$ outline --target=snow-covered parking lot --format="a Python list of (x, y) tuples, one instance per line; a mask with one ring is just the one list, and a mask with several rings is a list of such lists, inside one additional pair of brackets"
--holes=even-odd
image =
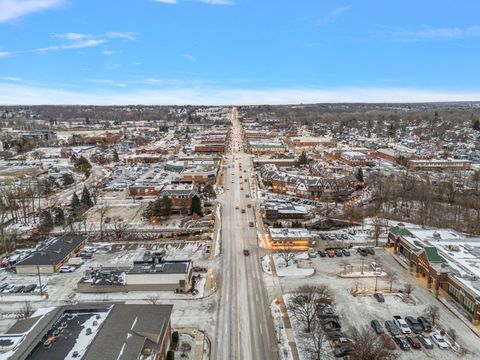
[[(454, 328), (457, 334), (457, 342), (467, 351), (466, 355), (460, 356), (464, 359), (479, 359), (480, 355), (479, 339), (465, 323), (438, 301), (425, 285), (423, 279), (417, 279), (401, 266), (390, 253), (382, 249), (376, 249), (376, 256), (362, 257), (354, 252), (349, 258), (325, 258), (317, 257), (309, 260), (315, 269), (315, 274), (307, 279), (301, 279), (279, 278), (284, 292), (287, 293), (304, 284), (327, 284), (332, 290), (335, 303), (335, 308), (340, 318), (342, 330), (347, 332), (352, 327), (360, 328), (364, 326), (370, 326), (371, 320), (375, 319), (383, 323), (387, 320), (391, 320), (394, 315), (417, 317), (423, 315), (425, 308), (431, 305), (437, 305), (440, 309), (440, 317), (439, 326), (445, 329)], [(373, 260), (385, 271), (395, 273), (398, 279), (393, 282), (393, 294), (389, 293), (390, 284), (387, 276), (378, 277), (346, 278), (338, 276), (344, 271), (346, 263), (356, 268), (362, 267), (362, 258), (366, 269)], [(405, 352), (399, 349), (395, 350), (400, 359), (422, 359), (426, 358), (439, 359), (452, 359), (457, 357), (456, 353), (451, 350), (441, 350), (436, 346), (431, 350), (412, 350)], [(398, 292), (407, 282), (415, 287), (411, 296), (413, 301), (404, 302)], [(378, 290), (384, 294), (385, 303), (378, 303), (373, 295), (376, 280)], [(351, 292), (357, 292), (356, 297)]]

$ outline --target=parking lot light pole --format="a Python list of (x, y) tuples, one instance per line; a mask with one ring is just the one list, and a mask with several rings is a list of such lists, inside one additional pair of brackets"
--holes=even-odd
[(40, 293), (41, 298), (43, 295), (42, 287), (41, 278), (40, 271), (40, 267), (41, 266), (37, 265), (37, 271), (39, 283)]
[(362, 258), (362, 262), (361, 273), (363, 276), (364, 272), (364, 260), (366, 259)]
[(377, 288), (378, 279), (378, 275), (376, 275), (375, 278), (375, 290), (373, 291), (377, 292), (378, 286)]

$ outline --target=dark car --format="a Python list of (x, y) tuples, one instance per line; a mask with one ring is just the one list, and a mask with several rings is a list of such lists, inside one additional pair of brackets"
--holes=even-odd
[(357, 249), (357, 253), (358, 253), (362, 256), (367, 256), (368, 254), (367, 250), (364, 248), (359, 248)]
[(16, 286), (12, 291), (12, 293), (18, 293), (22, 291), (25, 287), (24, 285), (18, 285), (20, 286)]
[(418, 338), (419, 340), (422, 344), (425, 349), (433, 349), (433, 345), (432, 341), (428, 338), (422, 335), (419, 335)]
[(394, 340), (400, 348), (401, 349), (404, 351), (409, 351), (411, 347), (410, 347), (409, 343), (406, 339), (405, 337), (399, 336), (394, 336), (393, 338)]
[(379, 335), (384, 333), (385, 332), (383, 327), (378, 320), (372, 320), (371, 322), (371, 326), (376, 333), (377, 334)]
[(425, 317), (421, 316), (417, 318), (417, 320), (421, 325), (424, 331), (426, 332), (430, 332), (432, 331), (432, 327), (430, 323)]
[(31, 284), (27, 286), (25, 286), (25, 287), (22, 291), (23, 293), (27, 293), (31, 292), (35, 289), (37, 285), (35, 284)]
[(325, 251), (323, 250), (319, 250), (318, 253), (320, 257), (326, 257), (327, 255)]
[(244, 249), (243, 252), (244, 256), (249, 256), (250, 255), (250, 251), (248, 249)]
[(407, 340), (410, 345), (413, 349), (421, 349), (421, 343), (417, 336), (409, 336), (411, 337), (407, 337)]
[(389, 332), (392, 337), (399, 336), (401, 335), (401, 331), (397, 326), (392, 320), (389, 320), (385, 321), (385, 329)]
[(405, 317), (405, 320), (412, 331), (416, 334), (421, 334), (423, 331), (423, 327), (419, 321), (415, 318), (410, 316), (406, 316), (408, 317)]
[(338, 257), (342, 257), (343, 255), (342, 250), (338, 249), (335, 249), (334, 251), (336, 256)]
[(382, 294), (380, 293), (374, 293), (373, 297), (374, 295), (374, 297), (377, 301), (377, 302), (381, 303), (385, 302), (385, 300)]
[(388, 349), (389, 350), (396, 350), (396, 345), (392, 338), (388, 335), (388, 334), (384, 333), (380, 335), (380, 340), (383, 344), (384, 348)]
[(375, 255), (375, 252), (373, 248), (369, 247), (368, 247), (364, 250), (366, 250), (368, 254), (373, 255)]
[(0, 292), (4, 290), (8, 285), (8, 283), (4, 283), (0, 285)]
[(338, 340), (346, 337), (346, 334), (338, 330), (329, 330), (331, 331), (326, 331), (325, 334), (329, 340)]
[(347, 249), (342, 249), (342, 252), (344, 256), (349, 256), (351, 255), (349, 250)]

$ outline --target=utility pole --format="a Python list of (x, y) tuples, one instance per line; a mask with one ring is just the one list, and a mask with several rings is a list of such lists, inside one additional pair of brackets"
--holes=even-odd
[(42, 285), (41, 281), (40, 268), (40, 267), (41, 266), (37, 265), (37, 271), (39, 283), (40, 289), (40, 295), (42, 298), (43, 294)]

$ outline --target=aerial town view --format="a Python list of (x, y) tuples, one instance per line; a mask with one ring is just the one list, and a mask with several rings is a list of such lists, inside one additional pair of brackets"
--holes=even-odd
[(469, 0), (454, 4), (446, 0), (361, 1), (205, 0), (0, 0), (0, 360), (423, 360), (480, 360), (480, 20), (480, 2)]

